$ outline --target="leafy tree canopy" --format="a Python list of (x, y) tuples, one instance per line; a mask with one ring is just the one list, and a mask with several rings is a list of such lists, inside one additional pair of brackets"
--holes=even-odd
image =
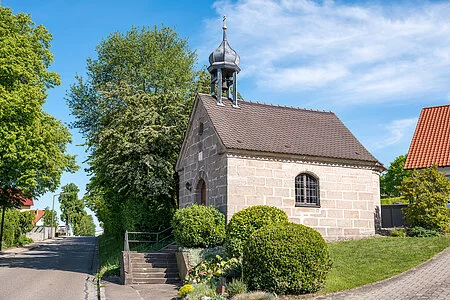
[(380, 179), (380, 183), (381, 195), (383, 198), (396, 197), (402, 196), (401, 195), (399, 188), (401, 185), (403, 180), (411, 176), (413, 170), (405, 170), (404, 167), (406, 160), (407, 155), (400, 155), (392, 161), (390, 165), (386, 171), (381, 175)]
[(61, 220), (67, 224), (65, 225), (75, 224), (82, 217), (78, 216), (86, 212), (84, 212), (85, 205), (82, 199), (79, 199), (78, 196), (79, 189), (74, 183), (70, 183), (62, 186), (62, 191), (59, 196), (60, 208), (62, 212), (61, 216)]
[(411, 177), (405, 178), (400, 188), (401, 194), (411, 203), (404, 211), (406, 222), (412, 227), (420, 226), (426, 229), (443, 232), (449, 232), (450, 213), (446, 206), (450, 198), (450, 180), (442, 173), (438, 169), (436, 165), (426, 169), (414, 170)]
[(154, 230), (168, 225), (173, 211), (177, 206), (176, 198), (177, 188), (174, 168), (181, 145), (195, 93), (199, 91), (206, 91), (209, 86), (205, 72), (195, 72), (196, 53), (190, 50), (186, 40), (179, 37), (173, 29), (164, 26), (156, 27), (133, 28), (125, 33), (115, 32), (97, 46), (98, 58), (87, 60), (87, 79), (77, 77), (77, 83), (73, 85), (68, 93), (68, 104), (77, 120), (72, 124), (84, 134), (90, 155), (88, 159), (91, 180), (88, 186), (86, 200), (105, 226), (105, 231), (111, 230), (119, 234), (125, 230)]
[[(55, 227), (55, 231), (58, 227), (58, 219), (56, 211), (52, 211), (49, 207), (46, 207), (45, 210), (43, 217), (43, 220), (44, 226), (53, 226)], [(53, 219), (52, 217), (53, 215)]]
[(80, 219), (80, 221), (76, 224), (74, 224), (74, 235), (79, 236), (94, 236), (96, 227), (94, 223), (92, 215), (83, 214)]
[(28, 196), (37, 197), (49, 190), (55, 190), (59, 184), (62, 171), (73, 171), (77, 169), (74, 157), (66, 153), (66, 145), (72, 141), (69, 131), (60, 121), (43, 111), (42, 106), (45, 102), (47, 89), (60, 84), (58, 73), (47, 71), (53, 60), (53, 55), (49, 49), (52, 37), (43, 25), (37, 26), (33, 23), (30, 16), (22, 13), (14, 15), (9, 8), (0, 7), (0, 192), (0, 206), (9, 207), (17, 206), (18, 193)]

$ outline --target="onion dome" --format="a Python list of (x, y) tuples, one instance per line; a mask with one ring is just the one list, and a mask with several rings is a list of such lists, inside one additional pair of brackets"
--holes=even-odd
[(233, 69), (238, 72), (241, 70), (238, 66), (240, 58), (236, 51), (232, 49), (227, 40), (226, 31), (227, 27), (224, 18), (223, 33), (223, 40), (219, 46), (209, 55), (210, 68), (221, 67), (229, 68)]

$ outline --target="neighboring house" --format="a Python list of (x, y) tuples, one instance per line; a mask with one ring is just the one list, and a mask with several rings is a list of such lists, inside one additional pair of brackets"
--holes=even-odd
[(436, 164), (442, 172), (447, 176), (450, 176), (450, 105), (444, 105), (442, 106), (427, 107), (422, 109), (416, 128), (408, 153), (405, 165), (405, 169), (417, 169), (429, 167)]
[[(379, 174), (386, 168), (372, 156), (332, 112), (295, 108), (238, 100), (236, 91), (239, 57), (226, 41), (226, 27), (224, 23), (224, 37), (220, 46), (210, 55), (211, 95), (199, 94), (196, 98), (176, 167), (180, 179), (179, 206), (184, 207), (195, 203), (214, 206), (226, 215), (228, 221), (235, 212), (254, 205), (268, 205), (277, 207), (285, 211), (291, 221), (315, 228), (328, 240), (373, 236), (380, 220)], [(228, 97), (211, 96), (222, 94), (222, 89)]]
[(31, 210), (31, 206), (35, 205), (34, 204), (33, 200), (28, 198), (25, 198), (25, 199), (21, 201), (20, 211), (26, 211)]
[(43, 217), (45, 213), (45, 210), (41, 210), (38, 209), (34, 210), (35, 216), (35, 218), (33, 222), (34, 226), (44, 226), (44, 221)]

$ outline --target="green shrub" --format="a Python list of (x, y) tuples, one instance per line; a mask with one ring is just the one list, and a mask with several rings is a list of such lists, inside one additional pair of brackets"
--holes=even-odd
[(400, 189), (404, 197), (409, 201), (410, 205), (402, 210), (404, 214), (406, 223), (411, 227), (422, 227), (429, 230), (437, 231), (444, 233), (449, 231), (450, 213), (446, 206), (450, 197), (450, 180), (438, 170), (437, 165), (426, 169), (415, 170), (410, 178), (405, 178)]
[(23, 236), (19, 236), (19, 238), (17, 240), (17, 244), (20, 246), (32, 243), (35, 242), (32, 239), (22, 235)]
[(269, 226), (264, 227), (253, 233), (244, 247), (243, 260), (243, 277), (245, 282), (250, 290), (261, 290), (271, 292), (278, 294), (298, 294), (316, 292), (323, 286), (327, 274), (331, 267), (331, 262), (330, 255), (325, 242), (321, 235), (313, 229), (300, 224), (289, 223)]
[(194, 285), (194, 290), (185, 296), (185, 300), (200, 300), (204, 296), (211, 297), (215, 297), (216, 296), (216, 292), (214, 288), (209, 284), (205, 283), (202, 283)]
[(207, 247), (222, 244), (225, 237), (225, 216), (215, 208), (210, 206), (202, 206), (193, 204), (194, 205), (177, 210), (172, 220), (173, 233), (176, 241), (179, 245), (186, 247)]
[(242, 294), (247, 292), (247, 288), (246, 284), (241, 280), (243, 279), (233, 279), (231, 282), (226, 285), (226, 290), (229, 296), (232, 297), (235, 295)]
[(404, 228), (396, 228), (391, 231), (390, 236), (395, 237), (406, 237), (406, 233)]
[(242, 210), (234, 214), (226, 228), (226, 238), (225, 242), (226, 248), (230, 256), (234, 257), (238, 257), (242, 256), (243, 250), (243, 246), (252, 233), (265, 226), (284, 223), (288, 223), (288, 218), (285, 212), (277, 208), (269, 206), (253, 206)]
[(421, 227), (414, 227), (412, 228), (408, 228), (406, 234), (411, 237), (433, 237), (440, 236), (440, 233), (436, 231), (432, 230), (428, 230)]

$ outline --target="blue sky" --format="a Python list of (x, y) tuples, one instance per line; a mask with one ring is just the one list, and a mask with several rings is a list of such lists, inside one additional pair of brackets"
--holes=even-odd
[[(162, 24), (176, 28), (181, 37), (188, 38), (191, 49), (197, 49), (199, 68), (207, 64), (208, 56), (221, 42), (222, 15), (227, 15), (228, 37), (230, 44), (241, 56), (241, 72), (238, 77), (238, 89), (245, 99), (262, 102), (333, 111), (373, 155), (387, 166), (397, 155), (406, 154), (422, 107), (446, 104), (450, 101), (450, 3), (446, 1), (282, 1), (258, 0), (236, 1), (115, 1), (1, 0), (1, 4), (12, 9), (14, 13), (22, 12), (29, 13), (36, 24), (42, 24), (53, 34), (52, 51), (56, 57), (51, 69), (61, 74), (62, 86), (50, 90), (44, 109), (67, 124), (73, 120), (64, 100), (66, 92), (74, 81), (75, 74), (84, 75), (87, 57), (95, 58), (95, 47), (112, 32), (129, 30), (133, 26), (152, 26)], [(75, 174), (63, 174), (62, 185), (74, 181), (83, 192), (89, 177), (83, 172), (85, 156), (82, 137), (72, 129), (74, 141), (68, 152), (78, 155), (78, 162), (83, 168)], [(36, 209), (51, 206), (51, 193), (46, 193), (35, 205)]]

